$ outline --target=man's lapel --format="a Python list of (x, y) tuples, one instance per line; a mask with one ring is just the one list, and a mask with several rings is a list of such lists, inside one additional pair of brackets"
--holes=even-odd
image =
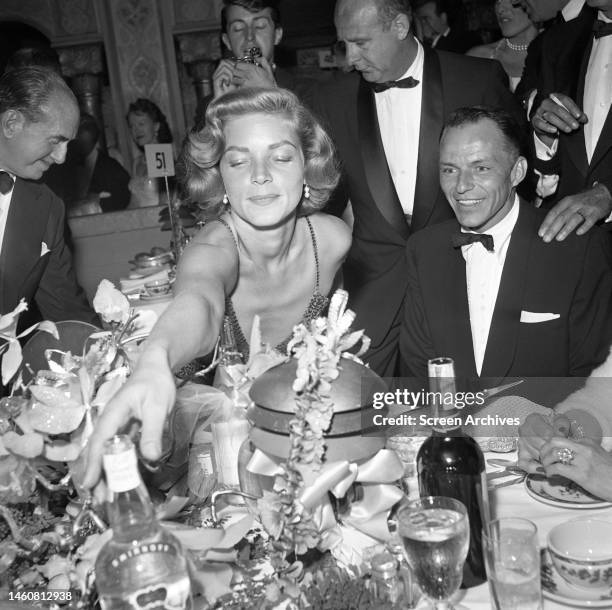
[(413, 229), (419, 229), (426, 225), (433, 211), (439, 191), (439, 136), (441, 132), (444, 120), (444, 112), (442, 82), (439, 54), (425, 47), (422, 91), (420, 130), (414, 205), (412, 224)]
[(611, 106), (603, 126), (596, 145), (589, 167), (589, 171), (594, 171), (598, 164), (599, 164), (603, 161), (610, 164), (610, 159), (605, 157), (612, 146), (612, 108)]
[(372, 198), (389, 225), (399, 233), (403, 239), (407, 239), (410, 233), (387, 163), (378, 122), (374, 97), (374, 93), (365, 81), (361, 80), (358, 92), (358, 114), (359, 138), (364, 169)]
[(481, 377), (503, 377), (507, 375), (514, 359), (524, 296), (525, 283), (528, 271), (527, 267), (531, 247), (534, 241), (539, 238), (537, 234), (537, 218), (525, 204), (521, 202), (518, 219), (512, 233), (506, 257), (488, 337), (481, 373)]
[(15, 183), (8, 215), (0, 259), (0, 304), (2, 308), (1, 313), (8, 313), (16, 306), (23, 286), (32, 270), (40, 258), (41, 243), (38, 237), (29, 240), (28, 236), (39, 236), (43, 233), (39, 228), (40, 222), (46, 222), (46, 218), (40, 217), (43, 212), (39, 207), (37, 202), (38, 196), (36, 190), (31, 188), (28, 183), (18, 178)]

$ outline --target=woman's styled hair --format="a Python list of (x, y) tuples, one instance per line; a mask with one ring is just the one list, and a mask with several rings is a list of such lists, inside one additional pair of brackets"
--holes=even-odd
[(173, 137), (166, 118), (164, 114), (154, 102), (146, 98), (138, 98), (137, 100), (129, 105), (126, 115), (126, 120), (128, 120), (130, 114), (145, 114), (155, 123), (159, 123), (159, 130), (157, 136), (158, 143), (172, 143)]
[(301, 145), (304, 161), (304, 179), (310, 188), (310, 197), (301, 199), (300, 214), (305, 215), (323, 208), (339, 180), (339, 169), (332, 140), (312, 115), (291, 91), (278, 88), (241, 88), (227, 93), (213, 101), (207, 108), (204, 125), (200, 130), (193, 129), (186, 138), (179, 162), (179, 171), (184, 191), (192, 202), (199, 204), (209, 218), (221, 215), (226, 208), (222, 201), (225, 191), (219, 168), (219, 163), (225, 148), (224, 126), (233, 119), (255, 113), (274, 115), (286, 120), (294, 128)]

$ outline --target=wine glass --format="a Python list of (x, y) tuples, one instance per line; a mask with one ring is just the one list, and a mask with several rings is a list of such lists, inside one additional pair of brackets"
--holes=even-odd
[(403, 505), (399, 508), (397, 516), (398, 530), (405, 548), (409, 564), (422, 591), (431, 602), (431, 608), (439, 610), (452, 610), (453, 607), (449, 600), (459, 587), (462, 580), (462, 572), (469, 545), (469, 522), (465, 505), (455, 499), (439, 496), (429, 496)]

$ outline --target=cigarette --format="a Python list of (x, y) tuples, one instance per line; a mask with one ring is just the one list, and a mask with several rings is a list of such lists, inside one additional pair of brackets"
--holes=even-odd
[(560, 106), (564, 109), (571, 115), (572, 115), (572, 113), (561, 101), (555, 94), (551, 93), (550, 95), (549, 93), (549, 98), (558, 105)]

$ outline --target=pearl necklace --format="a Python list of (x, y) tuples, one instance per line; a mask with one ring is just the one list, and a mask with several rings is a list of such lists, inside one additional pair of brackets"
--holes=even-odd
[(517, 52), (526, 52), (528, 48), (529, 44), (530, 43), (524, 44), (515, 44), (511, 42), (508, 38), (504, 38), (505, 42), (505, 43), (510, 50)]

